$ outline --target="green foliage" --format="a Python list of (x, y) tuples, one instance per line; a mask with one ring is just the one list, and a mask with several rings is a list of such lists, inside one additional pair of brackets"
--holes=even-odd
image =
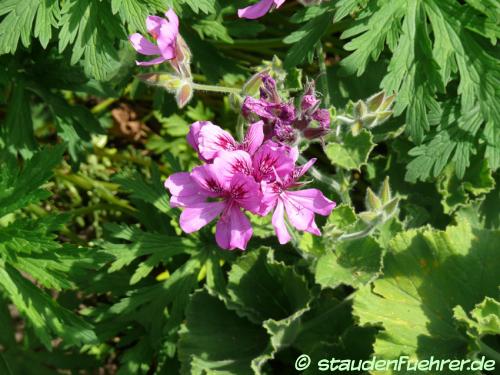
[[(456, 328), (453, 317), (453, 312), (456, 307), (469, 311), (487, 296), (498, 298), (498, 284), (495, 270), (499, 267), (495, 243), (499, 240), (500, 232), (474, 229), (467, 222), (461, 221), (455, 226), (450, 226), (444, 232), (431, 229), (409, 231), (396, 236), (389, 244), (388, 252), (384, 258), (384, 275), (373, 283), (373, 290), (369, 287), (360, 289), (355, 298), (354, 305), (354, 314), (359, 318), (362, 325), (380, 325), (384, 328), (377, 336), (373, 352), (380, 358), (396, 358), (403, 354), (428, 359), (431, 355), (450, 358), (463, 358), (467, 352), (466, 340), (461, 331)], [(457, 289), (457, 285), (463, 286)]]
[[(54, 373), (179, 374), (278, 374), (292, 372), (298, 354), (309, 354), (313, 363), (303, 374), (316, 374), (319, 359), (421, 358), (498, 358), (500, 316), (498, 286), (500, 223), (500, 163), (498, 38), (499, 6), (495, 0), (331, 0), (304, 7), (297, 1), (289, 1), (258, 20), (239, 19), (234, 12), (256, 0), (3, 0), (0, 6), (0, 165), (0, 374), (50, 375)], [(172, 5), (179, 16), (181, 33), (192, 52), (192, 78), (197, 84), (259, 95), (259, 72), (268, 71), (275, 77), (283, 100), (294, 104), (301, 115), (300, 98), (308, 80), (315, 79), (320, 108), (330, 109), (331, 132), (317, 141), (300, 139), (300, 164), (315, 157), (316, 161), (303, 178), (306, 188), (318, 188), (338, 205), (328, 217), (315, 216), (322, 236), (291, 230), (292, 241), (280, 246), (273, 229), (272, 216), (250, 218), (254, 234), (246, 251), (222, 251), (216, 243), (212, 224), (195, 233), (183, 234), (179, 222), (180, 209), (171, 207), (164, 183), (167, 176), (199, 166), (199, 158), (185, 139), (193, 121), (211, 121), (241, 136), (248, 124), (241, 112), (242, 96), (196, 90), (190, 104), (179, 110), (172, 95), (159, 86), (149, 87), (134, 76), (139, 73), (168, 75), (168, 65), (148, 68), (133, 65), (137, 57), (126, 38), (135, 31), (146, 35), (145, 18), (153, 14), (160, 16)]]
[[(41, 343), (50, 349), (52, 337), (61, 337), (67, 344), (78, 345), (95, 342), (97, 338), (92, 326), (74, 313), (57, 303), (42, 289), (36, 286), (35, 282), (42, 287), (57, 290), (68, 289), (77, 287), (71, 279), (85, 270), (94, 269), (100, 263), (99, 259), (91, 256), (90, 250), (82, 249), (58, 243), (53, 232), (59, 228), (64, 220), (57, 216), (49, 216), (36, 221), (22, 216), (5, 226), (0, 227), (0, 289), (5, 295), (27, 319), (31, 327)], [(0, 217), (13, 213), (30, 204), (34, 204), (47, 197), (49, 193), (40, 187), (52, 174), (52, 169), (60, 162), (64, 147), (59, 147), (38, 152), (19, 171), (16, 159), (4, 153), (0, 178), (0, 185), (2, 192), (0, 199)]]
[(347, 133), (342, 143), (330, 143), (326, 148), (325, 153), (333, 164), (349, 170), (353, 169), (358, 170), (367, 162), (370, 152), (373, 150), (374, 146), (372, 134), (366, 130), (362, 130), (359, 135), (354, 135), (351, 133)]
[[(454, 0), (436, 1), (370, 1), (354, 24), (342, 34), (342, 38), (353, 38), (344, 47), (353, 53), (341, 62), (347, 72), (355, 72), (359, 75), (364, 72), (370, 59), (377, 60), (387, 46), (393, 53), (388, 66), (388, 72), (380, 86), (388, 92), (395, 92), (399, 95), (395, 107), (396, 115), (406, 110), (406, 120), (408, 133), (416, 143), (425, 143), (412, 150), (412, 155), (417, 156), (414, 163), (408, 165), (409, 179), (414, 180), (418, 178), (425, 179), (432, 175), (437, 176), (448, 161), (454, 150), (457, 174), (462, 177), (468, 165), (468, 155), (479, 151), (486, 156), (492, 168), (497, 170), (500, 144), (494, 125), (500, 121), (497, 102), (500, 79), (498, 64), (493, 49), (499, 34), (498, 26), (492, 21), (499, 6), (480, 7), (474, 2), (470, 5), (458, 5)], [(447, 104), (437, 100), (439, 95), (445, 93), (455, 98), (458, 93), (460, 100), (458, 114), (454, 119), (444, 116), (434, 124), (430, 116), (442, 108), (445, 113)], [(341, 2), (339, 8), (356, 2)], [(478, 146), (478, 142), (486, 142), (486, 149)], [(491, 45), (480, 37), (490, 38)], [(432, 164), (435, 171), (431, 174)], [(426, 159), (422, 166), (424, 154)]]

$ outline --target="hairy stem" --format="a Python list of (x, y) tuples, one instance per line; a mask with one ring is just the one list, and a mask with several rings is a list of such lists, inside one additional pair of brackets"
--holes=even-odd
[(326, 57), (324, 53), (322, 44), (323, 43), (319, 42), (316, 51), (318, 60), (318, 64), (320, 72), (319, 80), (320, 86), (320, 90), (323, 95), (323, 107), (328, 108), (330, 104), (330, 96), (328, 84), (328, 79), (325, 61)]
[(232, 94), (236, 94), (237, 95), (241, 93), (241, 89), (239, 88), (226, 87), (222, 86), (208, 85), (192, 82), (192, 88), (195, 90), (213, 92)]

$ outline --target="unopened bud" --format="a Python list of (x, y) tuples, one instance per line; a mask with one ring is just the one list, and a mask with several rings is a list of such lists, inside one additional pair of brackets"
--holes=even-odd
[(389, 182), (389, 177), (386, 177), (383, 183), (380, 193), (380, 197), (382, 201), (383, 204), (387, 204), (390, 201), (392, 193), (391, 195), (391, 192)]
[(366, 204), (370, 210), (377, 211), (382, 207), (382, 203), (379, 197), (369, 188), (367, 189), (366, 200)]
[(193, 89), (191, 83), (188, 81), (184, 81), (184, 84), (177, 90), (176, 95), (176, 101), (179, 108), (182, 108), (192, 99), (193, 95)]

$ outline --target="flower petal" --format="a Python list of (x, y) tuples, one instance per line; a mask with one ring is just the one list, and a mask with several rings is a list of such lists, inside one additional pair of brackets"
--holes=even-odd
[(225, 150), (229, 151), (236, 150), (238, 146), (231, 134), (226, 131), (222, 129), (218, 126), (213, 124), (207, 124), (200, 129), (199, 136), (199, 147), (200, 153), (205, 159), (209, 161), (213, 160), (219, 151)]
[(289, 154), (289, 148), (283, 147), (272, 141), (268, 141), (262, 145), (252, 157), (254, 176), (257, 181), (274, 181), (276, 172), (281, 177), (285, 176), (292, 172), (294, 167), (294, 160)]
[(212, 164), (207, 164), (209, 165), (204, 165), (194, 168), (190, 174), (194, 181), (198, 184), (201, 189), (203, 189), (203, 193), (209, 196), (214, 197), (220, 197), (226, 191), (225, 184), (230, 185), (223, 180), (222, 180)]
[(187, 136), (187, 142), (192, 146), (195, 151), (199, 152), (199, 137), (200, 129), (204, 126), (210, 124), (214, 125), (209, 121), (198, 121), (191, 124), (188, 135)]
[(140, 66), (149, 66), (163, 63), (163, 62), (167, 60), (162, 56), (159, 57), (154, 59), (150, 61), (146, 61), (140, 62), (141, 61), (136, 61), (136, 64)]
[(303, 189), (305, 190), (291, 191), (287, 191), (287, 196), (289, 200), (315, 213), (325, 216), (329, 215), (336, 205), (336, 203), (332, 201), (325, 197), (321, 191), (317, 189)]
[(187, 233), (191, 233), (197, 231), (209, 223), (213, 220), (223, 211), (226, 204), (225, 202), (208, 202), (204, 203), (200, 203), (196, 205), (185, 208), (180, 217), (180, 221), (179, 222), (182, 230)]
[(230, 182), (235, 174), (240, 173), (247, 175), (251, 175), (253, 170), (252, 164), (252, 160), (250, 156), (247, 152), (241, 150), (231, 151), (223, 151), (225, 150), (219, 152), (213, 162), (214, 167), (217, 171), (218, 176), (226, 181)]
[(261, 205), (262, 199), (262, 193), (260, 189), (260, 185), (256, 182), (252, 176), (245, 175), (241, 173), (238, 173), (233, 176), (230, 183), (229, 191), (231, 195), (231, 198), (235, 200), (240, 206), (254, 213), (258, 213)]
[(132, 46), (137, 52), (147, 56), (154, 55), (159, 55), (160, 53), (159, 48), (139, 33), (135, 33), (129, 36), (129, 41), (131, 42)]
[(264, 125), (263, 121), (259, 121), (250, 125), (250, 126), (245, 136), (243, 144), (243, 149), (251, 155), (253, 155), (261, 145), (264, 139), (264, 131), (263, 129)]
[(189, 173), (185, 172), (177, 173), (172, 175), (166, 180), (164, 185), (169, 191), (171, 195), (170, 203), (171, 207), (184, 207), (205, 201), (207, 196), (202, 193), (202, 189), (200, 187), (191, 177)]
[(175, 12), (171, 7), (166, 13), (165, 11), (165, 15), (167, 18), (169, 23), (174, 29), (178, 31), (179, 27), (179, 19)]
[(218, 245), (222, 248), (232, 250), (236, 248), (243, 250), (245, 250), (248, 242), (252, 236), (253, 232), (250, 222), (238, 206), (234, 205), (222, 215), (216, 226), (216, 240)]
[(279, 199), (272, 217), (272, 224), (274, 228), (280, 244), (285, 244), (287, 243), (292, 239), (286, 227), (284, 216), (284, 206), (282, 201)]
[(274, 0), (262, 0), (255, 4), (242, 9), (238, 9), (238, 15), (240, 18), (255, 19), (259, 18), (265, 15), (271, 8), (274, 3)]
[(287, 215), (290, 222), (294, 227), (301, 231), (305, 231), (311, 227), (311, 224), (314, 220), (314, 213), (310, 210), (304, 206), (294, 200), (290, 197), (288, 191), (281, 194)]
[(156, 16), (148, 16), (146, 19), (146, 28), (151, 35), (156, 39), (159, 35), (161, 26), (167, 22), (164, 18)]

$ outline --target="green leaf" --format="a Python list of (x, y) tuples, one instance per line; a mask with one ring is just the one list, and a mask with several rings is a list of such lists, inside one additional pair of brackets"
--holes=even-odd
[(472, 337), (480, 337), (486, 335), (500, 335), (500, 303), (496, 300), (487, 296), (481, 303), (476, 305), (470, 313), (471, 317), (468, 316), (461, 306), (456, 306), (454, 310), (454, 317), (461, 322), (466, 324)]
[(297, 334), (300, 323), (300, 316), (309, 309), (308, 305), (311, 297), (306, 281), (296, 273), (293, 268), (273, 260), (273, 253), (268, 248), (261, 248), (260, 250), (249, 253), (239, 259), (232, 267), (229, 273), (227, 291), (229, 299), (225, 299), (229, 308), (236, 309), (238, 315), (245, 316), (253, 322), (263, 325), (271, 335), (271, 340), (275, 349), (291, 344)]
[(14, 87), (9, 104), (7, 116), (5, 125), (7, 134), (6, 135), (7, 144), (14, 147), (13, 154), (19, 151), (26, 156), (31, 156), (32, 152), (35, 148), (35, 143), (30, 103), (27, 91), (26, 93), (24, 82), (20, 81)]
[(369, 155), (375, 146), (373, 142), (373, 137), (371, 133), (364, 128), (357, 136), (352, 135), (352, 133), (346, 133), (343, 143), (329, 143), (326, 147), (325, 151), (332, 164), (350, 170), (359, 170), (362, 165), (366, 164)]
[(397, 358), (402, 355), (423, 359), (432, 356), (436, 358), (463, 358), (468, 354), (467, 339), (454, 323), (452, 310), (459, 305), (466, 311), (470, 311), (487, 296), (498, 297), (498, 270), (500, 262), (497, 252), (497, 244), (500, 239), (500, 232), (472, 228), (467, 221), (459, 221), (457, 225), (448, 227), (445, 232), (432, 229), (412, 230), (399, 234), (391, 241), (384, 259), (384, 275), (374, 282), (371, 287), (364, 287), (357, 292), (354, 301), (354, 315), (358, 317), (361, 325), (376, 325), (382, 328), (376, 339), (374, 346), (374, 354), (379, 358)]
[[(32, 28), (34, 36), (38, 38), (45, 49), (52, 36), (52, 27), (57, 27), (58, 23), (60, 9), (58, 0), (20, 0), (18, 1), (11, 1), (12, 5), (6, 8), (0, 7), (0, 14), (7, 14), (0, 23), (0, 55), (6, 53), (13, 53), (17, 50), (19, 39), (24, 47), (29, 47), (31, 43), (31, 36)], [(33, 21), (35, 23), (33, 28)]]
[(252, 360), (260, 355), (266, 350), (268, 343), (268, 337), (264, 329), (239, 316), (234, 312), (227, 309), (222, 301), (210, 295), (205, 291), (199, 291), (192, 295), (186, 314), (186, 323), (180, 335), (179, 348), (179, 355), (182, 365), (182, 374), (200, 375), (205, 374), (255, 374), (251, 367)]
[(125, 39), (125, 34), (113, 15), (107, 2), (97, 2), (89, 0), (70, 0), (63, 3), (60, 22), (62, 26), (59, 33), (59, 52), (63, 52), (71, 43), (71, 64), (75, 64), (83, 58), (82, 62), (86, 74), (98, 80), (107, 81), (117, 72), (119, 64), (119, 59), (114, 40), (120, 38)]
[(300, 29), (292, 33), (284, 39), (284, 42), (288, 44), (294, 44), (289, 50), (283, 64), (286, 70), (294, 67), (303, 62), (307, 56), (310, 61), (318, 42), (320, 42), (321, 38), (327, 31), (332, 22), (333, 16), (333, 12), (325, 12), (312, 19)]
[(217, 8), (218, 2), (217, 0), (177, 0), (178, 3), (183, 4), (187, 4), (197, 15), (200, 11), (203, 13), (207, 14), (211, 14), (215, 13)]
[(463, 180), (460, 180), (453, 172), (452, 168), (447, 168), (444, 174), (438, 183), (438, 190), (442, 196), (442, 203), (445, 213), (449, 213), (455, 211), (458, 207), (467, 205), (472, 199), (492, 191), (495, 187), (495, 180), (493, 179), (492, 172), (488, 167), (488, 161), (481, 159), (476, 159), (472, 162), (472, 166), (467, 170)]
[(34, 284), (27, 280), (16, 270), (6, 263), (3, 267), (0, 263), (0, 288), (5, 291), (22, 314), (24, 314), (28, 319), (39, 339), (47, 348), (51, 348), (51, 338), (54, 336), (60, 336), (69, 344), (76, 345), (80, 345), (97, 341), (97, 337), (92, 329), (92, 326), (70, 311), (61, 306), (46, 294), (37, 288)]
[(364, 238), (349, 241), (339, 242), (333, 251), (327, 253), (318, 259), (315, 271), (315, 281), (324, 288), (335, 288), (342, 284), (358, 288), (371, 282), (378, 277), (381, 272), (383, 251), (379, 244), (371, 237)]
[(5, 215), (18, 209), (47, 197), (47, 192), (39, 188), (48, 178), (52, 176), (52, 170), (61, 160), (64, 149), (63, 145), (50, 148), (48, 147), (37, 153), (30, 159), (26, 161), (23, 169), (18, 172), (15, 160), (11, 157), (6, 157), (1, 161), (8, 165), (2, 165), (0, 172), (0, 217)]

